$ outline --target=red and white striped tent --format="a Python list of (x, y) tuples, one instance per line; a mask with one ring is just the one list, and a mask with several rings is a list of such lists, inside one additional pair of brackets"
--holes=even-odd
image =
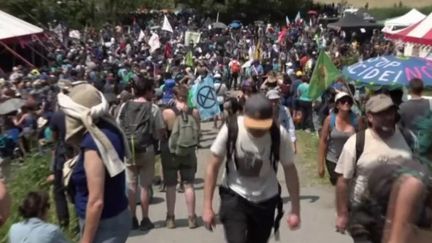
[(403, 29), (397, 31), (386, 33), (384, 34), (387, 38), (395, 40), (399, 40), (406, 43), (410, 43), (422, 45), (432, 46), (432, 13), (425, 18), (421, 21), (417, 23), (411, 25)]

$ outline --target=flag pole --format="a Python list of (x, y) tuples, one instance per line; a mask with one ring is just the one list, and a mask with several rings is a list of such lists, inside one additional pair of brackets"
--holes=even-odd
[(219, 10), (217, 13), (216, 23), (220, 22), (219, 21)]

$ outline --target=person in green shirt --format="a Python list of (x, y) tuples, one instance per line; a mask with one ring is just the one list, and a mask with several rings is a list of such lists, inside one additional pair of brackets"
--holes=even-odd
[(300, 128), (304, 130), (312, 132), (315, 131), (313, 123), (313, 119), (312, 115), (313, 115), (312, 105), (312, 101), (309, 97), (308, 92), (309, 94), (309, 83), (307, 79), (303, 79), (303, 83), (300, 84), (297, 89), (298, 105), (298, 109), (302, 114), (302, 119), (300, 124)]

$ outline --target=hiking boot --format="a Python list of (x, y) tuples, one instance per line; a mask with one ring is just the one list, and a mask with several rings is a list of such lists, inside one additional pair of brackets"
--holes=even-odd
[(194, 229), (198, 227), (197, 218), (197, 216), (195, 215), (193, 216), (189, 216), (188, 221), (188, 225), (190, 229)]
[(184, 193), (184, 184), (182, 183), (180, 183), (177, 190), (179, 194), (180, 193)]
[(142, 220), (139, 228), (143, 231), (147, 231), (153, 229), (155, 227), (153, 223), (152, 223), (148, 217)]
[(132, 220), (132, 230), (135, 230), (139, 228), (138, 219), (135, 217), (133, 217)]
[(175, 217), (174, 215), (172, 216), (167, 215), (166, 220), (166, 228), (171, 229), (172, 229), (176, 228), (175, 221)]

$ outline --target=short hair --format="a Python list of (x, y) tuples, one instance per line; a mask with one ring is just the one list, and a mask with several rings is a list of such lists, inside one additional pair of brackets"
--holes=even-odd
[(133, 87), (136, 96), (142, 96), (146, 94), (148, 92), (153, 90), (154, 86), (154, 82), (151, 78), (140, 76), (133, 82)]
[(187, 98), (188, 92), (188, 90), (186, 86), (182, 85), (179, 85), (173, 88), (173, 94), (174, 94), (176, 98), (182, 97)]
[(420, 94), (422, 93), (424, 89), (424, 85), (422, 80), (418, 78), (414, 78), (409, 81), (409, 87), (412, 93), (416, 94)]
[(49, 202), (49, 197), (48, 193), (44, 191), (39, 191), (41, 192), (29, 192), (26, 196), (22, 203), (19, 207), (19, 213), (23, 218), (27, 219), (36, 217), (40, 217), (48, 210), (50, 205)]

